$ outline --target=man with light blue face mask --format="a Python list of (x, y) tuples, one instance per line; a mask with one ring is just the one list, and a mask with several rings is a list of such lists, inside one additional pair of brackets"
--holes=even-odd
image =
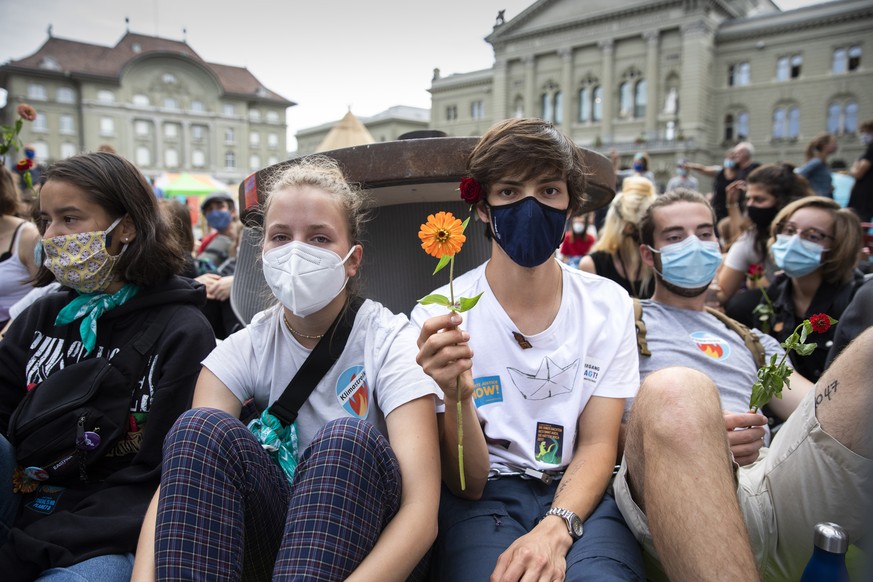
[[(760, 341), (768, 359), (784, 352), (773, 338), (735, 327), (704, 309), (705, 294), (718, 266), (719, 254), (712, 209), (699, 193), (681, 189), (658, 197), (640, 223), (642, 260), (653, 267), (657, 277), (653, 299), (642, 302), (638, 336), (644, 335), (648, 355), (641, 348), (640, 367), (642, 386), (627, 418), (624, 458), (614, 483), (615, 499), (625, 519), (646, 552), (648, 577), (655, 578), (659, 567), (672, 579), (740, 579), (797, 580), (809, 558), (812, 532), (818, 518), (825, 516), (852, 529), (851, 543), (856, 543), (866, 528), (864, 510), (870, 506), (866, 487), (873, 469), (867, 436), (857, 436), (843, 419), (848, 413), (862, 426), (873, 402), (859, 373), (869, 357), (872, 329), (854, 350), (849, 347), (816, 387), (795, 372), (781, 399), (770, 401), (770, 412), (786, 421), (767, 447), (767, 418), (747, 409), (758, 366), (750, 345)], [(836, 402), (832, 391), (838, 386), (846, 400)], [(859, 410), (849, 413), (851, 399)], [(864, 445), (843, 444), (856, 439)]]

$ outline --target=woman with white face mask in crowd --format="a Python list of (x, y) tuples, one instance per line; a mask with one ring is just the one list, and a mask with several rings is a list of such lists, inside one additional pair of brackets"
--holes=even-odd
[[(858, 218), (850, 209), (843, 209), (832, 199), (815, 196), (803, 198), (787, 205), (777, 214), (772, 224), (769, 251), (777, 268), (782, 271), (766, 291), (773, 303), (775, 312), (771, 324), (770, 334), (781, 342), (793, 332), (797, 325), (814, 314), (825, 313), (838, 321), (863, 279), (863, 275), (856, 267), (862, 245), (862, 232)], [(814, 339), (818, 346), (810, 355), (797, 357), (795, 351), (791, 353), (792, 366), (802, 375), (814, 382), (822, 375), (836, 329), (833, 325), (825, 334), (816, 334)], [(742, 322), (750, 327), (761, 323), (751, 317)]]
[[(249, 326), (227, 338), (203, 363), (191, 410), (182, 416), (167, 437), (154, 543), (156, 570), (138, 556), (137, 574), (165, 579), (189, 579), (195, 575), (210, 579), (358, 579), (405, 580), (435, 540), (440, 472), (435, 410), (436, 385), (415, 362), (417, 332), (403, 315), (395, 315), (374, 301), (359, 301), (350, 286), (361, 265), (362, 194), (347, 182), (334, 160), (315, 156), (279, 172), (269, 187), (264, 209), (263, 271), (278, 304), (256, 315)], [(287, 390), (313, 388), (294, 421), (281, 422), (276, 400)], [(304, 376), (322, 349), (331, 349), (336, 360), (304, 386), (289, 386), (292, 377)], [(253, 398), (262, 414), (247, 427), (238, 420), (244, 402)], [(139, 545), (145, 561), (150, 551), (151, 533), (145, 529)], [(349, 330), (345, 346), (338, 342), (344, 320)]]

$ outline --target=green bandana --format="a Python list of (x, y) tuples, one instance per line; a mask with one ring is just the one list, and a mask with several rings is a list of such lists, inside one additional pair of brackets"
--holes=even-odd
[(112, 295), (102, 292), (88, 293), (81, 293), (59, 312), (55, 321), (56, 326), (68, 324), (83, 317), (80, 327), (80, 334), (86, 351), (86, 355), (92, 351), (96, 345), (96, 327), (97, 319), (104, 313), (123, 304), (136, 295), (140, 287), (129, 282)]
[(295, 422), (287, 427), (283, 427), (281, 422), (276, 417), (269, 413), (269, 409), (263, 412), (260, 417), (251, 421), (248, 427), (265, 450), (284, 472), (289, 483), (292, 485), (298, 462), (297, 458), (298, 452), (298, 442)]

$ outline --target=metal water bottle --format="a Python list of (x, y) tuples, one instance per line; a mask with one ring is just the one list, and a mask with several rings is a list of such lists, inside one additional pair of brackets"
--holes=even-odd
[(848, 547), (848, 537), (846, 533), (839, 525), (829, 522), (823, 522), (816, 525), (814, 529), (814, 548), (813, 553), (805, 568), (801, 578), (801, 582), (849, 582), (849, 577), (845, 557)]

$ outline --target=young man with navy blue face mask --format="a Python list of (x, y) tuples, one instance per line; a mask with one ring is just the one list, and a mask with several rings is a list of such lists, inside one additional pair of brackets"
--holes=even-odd
[[(552, 124), (539, 119), (511, 119), (497, 123), (480, 140), (469, 157), (462, 195), (491, 233), (491, 260), (454, 280), (454, 297), (483, 295), (476, 306), (462, 315), (445, 313), (444, 307), (417, 305), (410, 319), (421, 328), (418, 363), (442, 387), (444, 407), (439, 413), (444, 488), (441, 497), (439, 531), (433, 558), (432, 580), (643, 580), (642, 557), (607, 488), (614, 468), (624, 399), (635, 395), (638, 384), (636, 346), (630, 297), (611, 280), (568, 267), (554, 258), (568, 218), (584, 207), (587, 169), (579, 149)], [(460, 400), (463, 413), (465, 490), (459, 480), (457, 407)], [(449, 295), (447, 287), (434, 292)]]
[[(647, 574), (653, 577), (658, 566), (673, 580), (737, 579), (798, 580), (810, 555), (813, 529), (817, 521), (832, 520), (851, 530), (851, 543), (855, 543), (866, 529), (865, 510), (870, 508), (869, 485), (873, 467), (869, 431), (851, 426), (867, 422), (873, 400), (861, 370), (867, 366), (873, 329), (856, 348), (845, 353), (815, 387), (796, 372), (790, 376), (790, 387), (768, 405), (773, 414), (787, 420), (766, 448), (766, 418), (747, 409), (758, 366), (752, 352), (739, 333), (704, 308), (705, 294), (720, 261), (712, 208), (699, 193), (680, 189), (657, 198), (641, 221), (641, 257), (657, 273), (653, 299), (641, 303), (648, 355), (640, 355), (641, 387), (628, 416), (623, 463), (614, 483), (615, 498), (623, 515), (647, 554)], [(762, 334), (758, 338), (769, 357), (784, 353), (774, 339)]]

